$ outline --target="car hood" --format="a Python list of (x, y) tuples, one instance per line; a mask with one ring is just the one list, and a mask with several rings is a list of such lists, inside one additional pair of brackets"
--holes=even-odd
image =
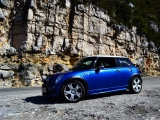
[(63, 81), (69, 78), (74, 77), (81, 77), (82, 75), (86, 70), (68, 70), (70, 71), (65, 71), (56, 73), (50, 76), (50, 80), (53, 81), (55, 81), (62, 73), (64, 76), (62, 80)]
[(66, 75), (71, 74), (69, 75), (73, 75), (77, 74), (81, 76), (80, 74), (81, 74), (85, 71), (87, 70), (68, 70), (70, 71), (66, 71), (58, 72), (50, 76), (58, 76), (62, 74)]

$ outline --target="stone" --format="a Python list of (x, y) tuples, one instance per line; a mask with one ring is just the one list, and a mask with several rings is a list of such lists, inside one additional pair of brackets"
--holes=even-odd
[(36, 32), (36, 28), (37, 28), (35, 24), (33, 23), (31, 23), (27, 25), (27, 32), (35, 33)]
[(3, 9), (2, 11), (4, 16), (5, 16), (6, 19), (8, 19), (11, 13), (11, 11), (6, 9)]
[(129, 2), (131, 3), (128, 3), (129, 6), (133, 8), (135, 7), (133, 3)]
[(36, 65), (30, 64), (21, 64), (19, 71), (20, 69), (20, 77), (26, 81), (27, 85), (28, 85), (29, 82), (34, 80), (38, 80), (36, 79), (40, 77), (37, 77), (41, 74), (38, 72), (38, 69)]
[(30, 0), (30, 7), (35, 8), (36, 7), (35, 0)]
[(3, 13), (1, 7), (0, 9), (0, 21), (6, 20), (6, 18)]
[(149, 44), (147, 40), (145, 39), (144, 39), (141, 44), (142, 47), (148, 48), (148, 44)]
[[(35, 38), (33, 34), (29, 33), (27, 35), (26, 41), (21, 43), (20, 48), (20, 49), (24, 51), (28, 51), (32, 50), (32, 46), (35, 40)], [(23, 40), (22, 39), (22, 41), (23, 41)]]
[[(67, 24), (65, 18), (66, 17), (62, 14), (56, 14), (55, 17), (55, 22), (60, 25), (62, 26), (66, 26)], [(56, 26), (59, 27), (61, 26)]]
[(83, 22), (82, 17), (83, 16), (77, 16), (77, 14), (74, 18), (74, 22), (73, 27), (79, 29), (83, 29), (83, 25), (82, 20)]
[(43, 39), (44, 39), (42, 34), (41, 33), (37, 39), (37, 47), (40, 48), (42, 47), (43, 43)]
[(54, 73), (64, 71), (68, 71), (69, 69), (66, 65), (60, 64), (55, 64), (53, 67), (53, 71)]
[(49, 22), (48, 20), (49, 24), (50, 25), (54, 25), (55, 21), (55, 11), (56, 10), (52, 9), (51, 10), (49, 13)]
[(77, 4), (77, 10), (83, 12), (87, 12), (83, 4), (79, 4), (78, 6)]
[(35, 15), (36, 18), (36, 21), (45, 21), (46, 19), (46, 13), (45, 15), (44, 11), (39, 11), (41, 10), (37, 11), (36, 15), (35, 13), (36, 17)]
[(65, 5), (66, 7), (70, 8), (71, 6), (70, 0), (66, 0)]
[(4, 63), (0, 63), (0, 69), (3, 70), (10, 70), (11, 69), (9, 65), (10, 64)]
[(157, 25), (152, 21), (150, 21), (149, 24), (150, 24), (150, 28), (154, 30), (154, 31), (158, 33), (159, 31), (159, 29)]
[(0, 37), (5, 35), (6, 33), (4, 29), (6, 29), (2, 26), (0, 26)]
[(8, 7), (8, 3), (7, 0), (0, 0), (0, 7)]
[(50, 59), (49, 58), (45, 58), (43, 59), (45, 63), (49, 63), (50, 61)]
[(148, 45), (148, 50), (152, 52), (155, 52), (156, 47), (154, 42), (149, 42)]
[(82, 56), (90, 56), (94, 55), (94, 51), (95, 49), (93, 44), (85, 43), (85, 44), (84, 48), (86, 48), (82, 50)]
[(89, 25), (89, 16), (88, 18), (87, 14), (84, 14), (83, 20), (84, 18), (83, 22), (85, 26), (82, 28), (84, 28), (84, 32), (87, 33), (89, 29), (88, 27)]
[(59, 52), (62, 51), (64, 38), (59, 36), (55, 36), (54, 39), (52, 49), (53, 47), (53, 51), (54, 49), (57, 54)]
[[(34, 10), (30, 9), (28, 11), (28, 20), (33, 20), (33, 15), (34, 17), (33, 11)], [(32, 1), (33, 1), (34, 0), (32, 0)]]
[(136, 51), (135, 45), (132, 43), (131, 42), (128, 46), (127, 51), (128, 49), (131, 53), (131, 51), (134, 52)]
[(51, 26), (46, 26), (46, 32), (45, 30), (46, 35), (53, 35), (54, 31), (53, 33), (53, 27)]
[(139, 68), (143, 68), (144, 66), (144, 58), (139, 58), (135, 60), (135, 64), (139, 66)]
[(79, 55), (77, 50), (76, 49), (73, 45), (70, 45), (68, 48), (69, 52), (71, 55), (75, 55), (78, 56)]
[(89, 31), (87, 32), (94, 33), (94, 35), (97, 35), (95, 33), (99, 33), (100, 32), (100, 28), (99, 24), (100, 20), (98, 18), (94, 17), (90, 17), (89, 22)]
[(100, 35), (106, 35), (107, 31), (106, 29), (107, 27), (107, 23), (102, 20), (100, 20), (99, 24), (100, 28), (100, 32), (99, 30)]
[(0, 88), (10, 88), (12, 85), (10, 81), (1, 81), (0, 79)]
[(0, 78), (3, 79), (9, 79), (13, 78), (14, 74), (14, 72), (12, 71), (0, 70)]
[(56, 12), (57, 14), (67, 16), (68, 13), (66, 9), (62, 7), (58, 6), (56, 8)]

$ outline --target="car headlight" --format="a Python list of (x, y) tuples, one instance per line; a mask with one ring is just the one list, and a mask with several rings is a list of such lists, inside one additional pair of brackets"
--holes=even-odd
[(46, 76), (41, 76), (42, 80), (43, 83), (46, 79)]
[(46, 82), (49, 82), (50, 78), (51, 77), (46, 77)]
[(62, 73), (61, 76), (60, 74), (56, 80), (55, 79), (55, 84), (58, 84), (63, 77), (64, 75)]

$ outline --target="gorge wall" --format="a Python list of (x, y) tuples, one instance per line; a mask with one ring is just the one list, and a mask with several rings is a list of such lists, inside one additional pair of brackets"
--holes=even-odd
[(150, 76), (160, 75), (160, 61), (159, 57), (160, 49), (157, 48), (153, 42), (148, 42), (145, 36), (141, 36), (136, 33), (136, 27), (129, 29), (123, 25), (113, 24), (111, 22), (111, 18), (107, 15), (107, 10), (103, 10), (95, 6), (91, 5), (84, 5), (80, 2), (75, 5), (69, 0), (64, 0), (63, 5), (59, 5), (57, 0), (0, 0), (0, 88), (7, 87), (34, 86), (41, 85), (41, 76), (46, 76), (55, 72), (63, 70), (67, 70), (73, 65), (75, 61), (84, 56), (101, 55), (112, 55), (125, 56), (130, 58), (132, 62), (139, 65), (139, 67), (144, 75), (152, 75)]

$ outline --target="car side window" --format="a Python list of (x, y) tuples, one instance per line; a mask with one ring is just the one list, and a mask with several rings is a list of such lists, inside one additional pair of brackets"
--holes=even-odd
[(87, 57), (89, 58), (85, 57), (87, 58), (83, 58), (78, 61), (73, 67), (72, 69), (89, 69), (93, 66), (94, 62), (96, 59), (95, 57)]
[(133, 66), (133, 65), (129, 59), (127, 58), (116, 58), (116, 61), (119, 67), (128, 67)]
[(96, 67), (110, 68), (115, 67), (116, 67), (116, 63), (114, 58), (107, 57), (109, 58), (105, 57), (103, 58), (102, 56), (102, 58), (98, 58), (97, 62), (96, 63)]

